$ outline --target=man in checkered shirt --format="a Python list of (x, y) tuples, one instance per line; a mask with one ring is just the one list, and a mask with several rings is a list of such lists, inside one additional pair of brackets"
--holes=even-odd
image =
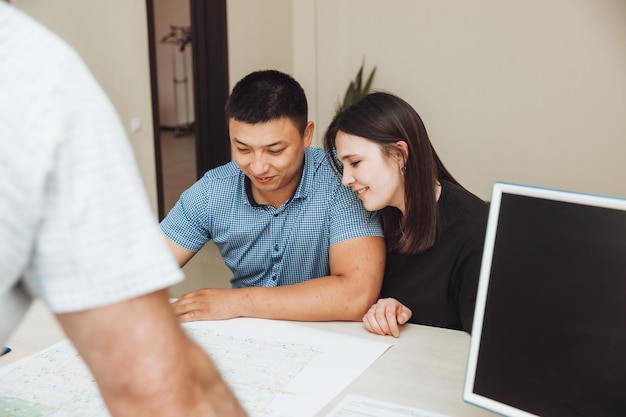
[(187, 293), (173, 304), (180, 321), (223, 319), (238, 317), (254, 317), (306, 321), (348, 320), (359, 321), (378, 297), (384, 271), (385, 247), (378, 215), (366, 212), (353, 190), (343, 186), (328, 162), (323, 149), (310, 147), (315, 124), (308, 120), (306, 96), (301, 86), (289, 75), (273, 70), (252, 72), (238, 82), (227, 101), (226, 107), (233, 161), (209, 171), (181, 195), (180, 199), (161, 223), (161, 229), (180, 266), (185, 265), (210, 239), (216, 244), (224, 261), (233, 273), (230, 289), (206, 288)]

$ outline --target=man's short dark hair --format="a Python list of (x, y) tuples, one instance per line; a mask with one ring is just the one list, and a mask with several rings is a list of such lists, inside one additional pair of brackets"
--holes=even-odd
[(303, 135), (308, 119), (308, 107), (305, 92), (297, 81), (287, 74), (274, 70), (264, 70), (250, 73), (235, 85), (226, 103), (225, 110), (227, 120), (231, 118), (241, 122), (252, 124), (262, 123), (286, 117), (290, 118)]

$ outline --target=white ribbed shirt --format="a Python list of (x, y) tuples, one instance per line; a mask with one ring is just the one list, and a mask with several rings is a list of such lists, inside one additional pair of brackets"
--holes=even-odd
[(78, 55), (55, 35), (12, 6), (0, 1), (0, 344), (4, 341), (33, 297), (41, 297), (54, 312), (77, 311), (113, 303), (167, 287), (182, 280), (182, 273), (165, 244), (147, 199), (128, 140), (115, 110)]

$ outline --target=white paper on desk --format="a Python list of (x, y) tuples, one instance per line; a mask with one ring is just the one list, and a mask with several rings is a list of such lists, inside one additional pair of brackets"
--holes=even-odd
[(326, 417), (449, 417), (445, 415), (403, 406), (389, 402), (381, 401), (358, 395), (348, 394)]
[(210, 353), (223, 376), (251, 417), (311, 417), (340, 392), (391, 346), (390, 344), (323, 331), (286, 322), (249, 318), (231, 320), (188, 323), (184, 326), (203, 348)]
[(97, 386), (85, 364), (80, 358), (69, 340), (65, 339), (36, 354), (0, 368), (0, 409), (3, 416), (74, 417), (105, 417), (110, 416), (99, 394)]
[[(232, 320), (188, 323), (184, 325), (189, 334), (211, 355), (218, 368), (251, 417), (311, 417), (333, 398), (392, 345), (390, 344), (318, 330), (286, 322), (258, 319), (241, 318)], [(64, 341), (17, 364), (0, 369), (0, 405), (10, 404), (8, 415), (69, 416), (108, 416), (91, 376), (69, 343)]]

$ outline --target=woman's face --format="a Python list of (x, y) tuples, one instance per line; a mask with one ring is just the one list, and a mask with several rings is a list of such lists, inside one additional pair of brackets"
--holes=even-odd
[(351, 187), (361, 200), (365, 208), (369, 211), (376, 211), (388, 206), (396, 207), (404, 214), (404, 177), (401, 172), (401, 168), (404, 167), (404, 160), (399, 153), (395, 156), (386, 156), (379, 145), (374, 142), (364, 138), (338, 131), (335, 142), (338, 158), (343, 165), (343, 171), (342, 184)]

